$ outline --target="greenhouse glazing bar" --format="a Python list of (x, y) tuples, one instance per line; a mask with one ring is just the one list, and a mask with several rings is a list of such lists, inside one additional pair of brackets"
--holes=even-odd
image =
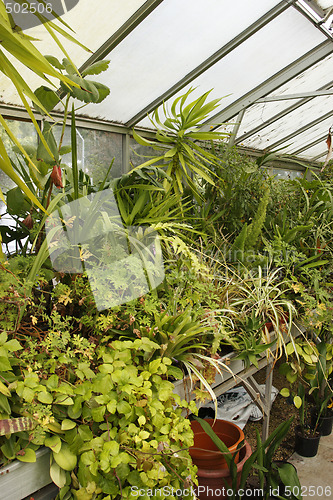
[(275, 95), (264, 98), (258, 99), (257, 101), (258, 103), (271, 102), (279, 101), (284, 100), (300, 99), (305, 98), (312, 98), (322, 96), (333, 95), (333, 91), (331, 90), (321, 90), (323, 91), (318, 91), (301, 93), (295, 94)]
[(293, 0), (287, 0), (281, 2), (232, 40), (204, 61), (193, 70), (144, 108), (127, 122), (125, 126), (132, 127), (146, 117), (145, 116), (165, 101), (174, 95), (180, 90), (195, 79), (237, 47), (252, 36), (258, 31), (282, 13), (293, 4)]
[(228, 147), (230, 148), (234, 146), (236, 138), (237, 135), (243, 119), (246, 109), (242, 109), (244, 110), (241, 110), (237, 117), (237, 120), (235, 124), (228, 143)]
[(259, 99), (274, 91), (287, 82), (332, 53), (333, 53), (333, 44), (331, 40), (327, 40), (322, 43), (307, 53), (267, 80), (220, 112), (216, 114), (208, 120), (207, 120), (202, 128), (203, 131), (207, 131), (211, 129), (211, 125), (214, 129), (219, 127), (221, 123), (224, 123), (228, 121), (240, 112), (243, 108), (247, 108), (253, 104)]
[(269, 150), (273, 149), (279, 146), (289, 140), (306, 131), (312, 127), (320, 123), (325, 120), (331, 116), (333, 116), (333, 110), (332, 110), (327, 113), (321, 116), (300, 128), (291, 133), (270, 145), (266, 148)]
[[(305, 104), (311, 101), (315, 97), (308, 97), (310, 98), (305, 98), (290, 106), (284, 110), (274, 115), (274, 116), (255, 127), (248, 132), (245, 133), (236, 140), (236, 145), (242, 142), (251, 136), (257, 133), (290, 113)], [(332, 81), (317, 90), (323, 90), (330, 89), (333, 85), (333, 81)]]
[(164, 1), (162, 0), (147, 0), (135, 13), (90, 57), (79, 69), (80, 74), (92, 64), (98, 61), (103, 59), (126, 37), (156, 8)]
[(320, 143), (325, 141), (327, 136), (327, 134), (324, 136), (320, 136), (322, 137), (318, 138), (310, 143), (306, 145), (301, 148), (297, 149), (294, 153), (296, 155), (301, 153)]

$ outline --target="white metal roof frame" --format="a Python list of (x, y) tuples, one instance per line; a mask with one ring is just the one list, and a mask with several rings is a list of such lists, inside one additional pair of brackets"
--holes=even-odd
[[(120, 5), (116, 0), (99, 0), (105, 10), (105, 23), (115, 17), (111, 33), (101, 30), (94, 23), (96, 7), (90, 0), (81, 0), (76, 8), (64, 18), (76, 31), (77, 38), (85, 44), (84, 30), (96, 30), (95, 43), (100, 42), (89, 59), (79, 52), (80, 70), (101, 59), (111, 58), (110, 70), (105, 73), (103, 82), (112, 88), (106, 101), (98, 105), (88, 105), (81, 120), (82, 126), (117, 131), (128, 135), (133, 126), (148, 128), (147, 113), (193, 86), (198, 94), (214, 88), (212, 95), (222, 90), (228, 98), (221, 101), (221, 110), (206, 121), (204, 129), (220, 128), (222, 123), (230, 123), (228, 130), (233, 134), (231, 141), (248, 148), (263, 150), (273, 150), (284, 144), (284, 152), (299, 156), (310, 161), (324, 160), (326, 150), (325, 141), (328, 131), (327, 122), (333, 115), (333, 83), (330, 72), (333, 68), (333, 45), (332, 32), (329, 25), (331, 10), (321, 8), (316, 0), (234, 0), (232, 4), (215, 0), (208, 0), (203, 4), (202, 0), (127, 0)], [(6, 117), (24, 118), (24, 112), (11, 106), (19, 104), (11, 94), (7, 94), (5, 77), (0, 76), (0, 85), (3, 104), (0, 109)], [(193, 30), (193, 39), (188, 40), (189, 46), (177, 46), (175, 26), (180, 26), (184, 22), (184, 37)], [(207, 57), (195, 57), (195, 50), (205, 41), (218, 50), (211, 50)], [(257, 45), (258, 57), (252, 58), (256, 40), (271, 45), (271, 59), (267, 47)], [(316, 111), (316, 103), (324, 96), (327, 112)], [(202, 13), (202, 35), (196, 45), (196, 30), (200, 24), (199, 13)], [(172, 44), (174, 57), (170, 60), (161, 60), (167, 54), (168, 44)], [(243, 75), (239, 65), (246, 60), (247, 50), (250, 59)], [(279, 129), (282, 122), (284, 135), (278, 138), (270, 131)], [(235, 93), (224, 92), (224, 84), (237, 88)], [(301, 121), (293, 123), (293, 113), (298, 111)], [(165, 74), (155, 75), (165, 66)], [(163, 47), (162, 54), (153, 51)], [(154, 81), (164, 83), (160, 86), (154, 85)], [(126, 150), (129, 137), (124, 140)], [(213, 24), (208, 26), (209, 15)], [(113, 57), (118, 65), (112, 66)], [(149, 38), (154, 33), (157, 40)], [(307, 141), (307, 131), (312, 138)], [(159, 39), (156, 34), (163, 30)], [(163, 21), (170, 23), (165, 28)], [(229, 27), (233, 19), (233, 30)], [(260, 75), (264, 78), (256, 83)], [(308, 110), (311, 103), (311, 116)], [(126, 113), (122, 112), (127, 104)]]

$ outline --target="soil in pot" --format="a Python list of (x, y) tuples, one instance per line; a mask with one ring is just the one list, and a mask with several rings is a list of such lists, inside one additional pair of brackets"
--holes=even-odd
[[(209, 470), (227, 468), (227, 464), (223, 455), (203, 429), (198, 421), (192, 419), (191, 426), (194, 433), (194, 445), (189, 450), (194, 464), (199, 468)], [(244, 432), (234, 423), (218, 419), (207, 419), (207, 421), (212, 427), (217, 436), (226, 444), (231, 453), (235, 453), (240, 442), (244, 440)], [(235, 463), (238, 463), (239, 457), (239, 451), (235, 457)]]
[[(231, 487), (232, 481), (228, 468), (224, 468), (217, 470), (198, 469), (197, 476), (198, 476), (199, 486), (196, 492), (199, 499), (202, 500), (222, 500), (228, 498), (228, 489), (226, 483)], [(246, 440), (243, 447), (239, 452), (239, 461), (237, 465), (237, 484), (239, 485), (240, 478), (243, 467), (246, 461), (250, 456), (252, 452), (251, 447)], [(230, 487), (229, 493), (230, 495), (231, 488)]]
[(314, 435), (312, 430), (303, 433), (301, 427), (297, 426), (295, 429), (295, 451), (300, 455), (306, 457), (313, 457), (317, 455), (319, 444), (321, 434), (317, 431)]

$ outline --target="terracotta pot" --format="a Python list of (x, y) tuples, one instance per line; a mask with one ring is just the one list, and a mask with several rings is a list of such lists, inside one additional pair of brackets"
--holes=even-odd
[[(196, 491), (197, 495), (200, 500), (212, 500), (217, 499), (222, 500), (228, 498), (227, 492), (228, 490), (227, 484), (231, 487), (232, 481), (228, 468), (224, 468), (217, 470), (208, 470), (199, 468), (197, 473), (199, 485)], [(237, 465), (237, 487), (239, 484), (242, 470), (246, 461), (250, 456), (252, 452), (249, 442), (245, 441), (245, 446), (239, 451), (239, 461)]]
[[(191, 425), (194, 435), (194, 444), (189, 451), (193, 462), (198, 468), (210, 470), (215, 469), (227, 469), (227, 464), (223, 455), (203, 429), (198, 421), (192, 420)], [(206, 421), (210, 424), (217, 435), (227, 446), (231, 453), (235, 453), (240, 442), (244, 440), (244, 432), (234, 423), (218, 419), (215, 420), (215, 424), (213, 419), (207, 419)], [(239, 457), (239, 451), (235, 457), (235, 463), (238, 463)]]

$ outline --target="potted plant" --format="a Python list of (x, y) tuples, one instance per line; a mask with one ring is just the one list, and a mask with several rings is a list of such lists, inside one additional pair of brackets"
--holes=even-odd
[[(199, 419), (193, 419), (191, 425), (194, 435), (194, 442), (193, 446), (190, 450), (190, 454), (195, 465), (200, 469), (204, 469), (209, 470), (227, 468), (227, 464), (224, 457), (215, 444), (203, 429)], [(235, 463), (238, 463), (239, 457), (239, 446), (244, 440), (244, 432), (234, 423), (219, 419), (206, 419), (204, 425), (209, 424), (218, 438), (224, 442), (230, 453), (234, 454), (234, 459)]]
[[(286, 436), (290, 428), (293, 418), (287, 421), (280, 424), (263, 443), (259, 433), (256, 429), (257, 439), (257, 445), (255, 453), (255, 460), (253, 467), (258, 477), (258, 484), (260, 489), (263, 493), (263, 499), (266, 500), (270, 498), (288, 498), (291, 500), (301, 499), (300, 493), (301, 489), (299, 481), (295, 467), (287, 461), (278, 461), (274, 460), (274, 455), (283, 440)], [(297, 495), (293, 494), (294, 491), (300, 492)], [(295, 486), (299, 488), (296, 490)]]
[[(295, 429), (295, 450), (299, 455), (307, 457), (314, 457), (317, 453), (321, 434), (318, 429), (318, 419), (313, 427), (311, 425), (311, 417), (309, 403), (305, 396), (305, 387), (304, 385), (305, 381), (298, 377), (296, 372), (296, 381), (298, 378), (297, 391), (290, 391), (289, 388), (283, 388), (280, 392), (281, 395), (287, 398), (292, 398), (293, 403), (298, 410), (299, 418), (299, 424)], [(282, 372), (291, 378), (295, 376), (293, 372), (293, 364), (286, 363), (280, 367)], [(289, 367), (289, 372), (287, 371)]]
[[(210, 471), (201, 476), (203, 471), (198, 471), (199, 485), (203, 485), (203, 492), (200, 496), (200, 500), (207, 498), (205, 494), (210, 487), (210, 497), (214, 496), (214, 488), (216, 492), (216, 498), (227, 498), (231, 500), (240, 500), (251, 497), (249, 493), (250, 489), (247, 483), (250, 473), (256, 472), (258, 476), (258, 487), (254, 490), (256, 498), (268, 499), (275, 496), (280, 499), (301, 500), (301, 494), (295, 495), (291, 492), (295, 491), (295, 485), (301, 491), (300, 485), (296, 470), (293, 465), (287, 462), (282, 464), (274, 461), (274, 454), (289, 431), (292, 419), (281, 423), (263, 443), (257, 430), (257, 443), (256, 450), (252, 452), (247, 442), (240, 442), (237, 448), (240, 456), (240, 462), (236, 465), (235, 458), (236, 454), (229, 451), (225, 443), (217, 436), (209, 422), (196, 418), (201, 426), (223, 455), (229, 470)], [(261, 498), (257, 496), (258, 492), (262, 494)], [(286, 496), (282, 495), (284, 491)]]
[[(192, 426), (194, 429), (194, 446), (190, 451), (193, 460), (198, 466), (197, 476), (199, 484), (198, 489), (198, 493), (200, 500), (206, 500), (212, 495), (212, 491), (217, 494), (219, 498), (224, 499), (229, 498), (230, 487), (235, 488), (239, 485), (243, 468), (245, 464), (251, 457), (251, 447), (244, 439), (244, 435), (240, 428), (234, 424), (227, 427), (228, 422), (210, 419), (204, 420), (200, 418), (196, 417)], [(222, 426), (222, 432), (215, 432), (215, 422), (217, 422), (217, 427)], [(196, 446), (204, 446), (204, 449), (195, 449)], [(214, 458), (214, 462), (212, 462), (212, 454)], [(196, 434), (200, 437), (196, 439)], [(225, 429), (229, 428), (229, 432)], [(210, 468), (202, 468), (202, 466)]]
[(313, 410), (312, 421), (312, 425), (316, 426), (318, 420), (318, 428), (323, 436), (328, 435), (332, 432), (333, 420), (332, 402), (333, 394), (332, 381), (329, 379), (332, 373), (333, 365), (332, 360), (333, 346), (323, 341), (316, 346), (318, 354), (318, 359), (315, 365), (309, 367), (309, 380), (310, 388), (309, 393), (313, 398), (315, 406)]

